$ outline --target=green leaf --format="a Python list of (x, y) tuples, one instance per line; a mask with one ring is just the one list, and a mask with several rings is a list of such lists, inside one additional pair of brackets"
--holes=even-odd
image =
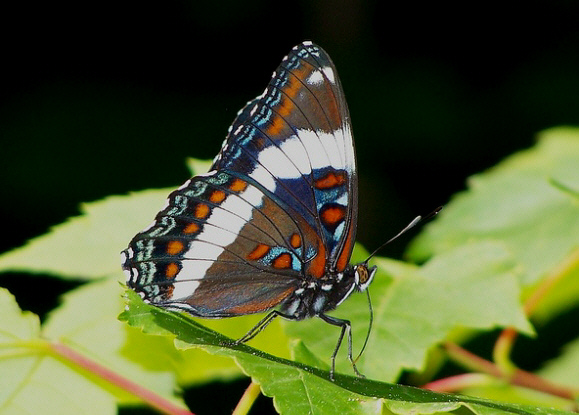
[[(399, 385), (395, 385), (337, 374), (334, 382), (328, 380), (329, 374), (312, 366), (287, 360), (268, 354), (244, 344), (236, 345), (230, 339), (199, 324), (186, 316), (144, 304), (137, 294), (127, 292), (128, 304), (126, 311), (122, 313), (121, 319), (151, 334), (165, 335), (169, 332), (182, 342), (205, 349), (211, 353), (234, 357), (242, 369), (260, 384), (265, 394), (273, 397), (277, 409), (283, 414), (301, 414), (305, 413), (328, 414), (342, 413), (355, 414), (380, 413), (380, 399), (386, 403), (395, 402), (405, 402), (409, 405), (428, 403), (432, 404), (454, 402), (470, 408), (474, 413), (553, 414), (564, 413), (554, 410), (543, 411), (539, 408), (503, 404), (480, 399), (433, 393), (428, 391)], [(293, 349), (295, 356), (312, 363), (317, 359), (299, 342)]]
[[(221, 319), (213, 319), (191, 318), (201, 325), (223, 334), (231, 338), (236, 339), (240, 338), (257, 325), (260, 320), (264, 317), (263, 314), (258, 314)], [(275, 355), (286, 358), (290, 358), (290, 351), (289, 347), (290, 339), (285, 333), (281, 320), (274, 320), (274, 321), (267, 326), (267, 330), (268, 336), (257, 336), (250, 342), (254, 347)]]
[(14, 415), (23, 414), (59, 414), (66, 413), (103, 415), (104, 414), (117, 414), (117, 406), (113, 397), (73, 368), (56, 359), (50, 354), (48, 344), (39, 337), (40, 325), (38, 317), (31, 313), (21, 311), (10, 293), (4, 289), (0, 289), (0, 369), (0, 413)]
[[(178, 349), (185, 352), (188, 359), (186, 363), (174, 366), (183, 385), (210, 381), (216, 379), (223, 380), (238, 375), (240, 371), (231, 369), (236, 367), (231, 360), (213, 356), (208, 359), (205, 350), (190, 349), (190, 343), (181, 343), (178, 339), (176, 343)], [(188, 317), (189, 322), (203, 329), (217, 332), (234, 339), (240, 338), (256, 325), (263, 316), (259, 315), (251, 315), (225, 319), (203, 319)], [(149, 334), (162, 335), (170, 334), (161, 325), (145, 325), (150, 319), (150, 306), (143, 303), (135, 292), (128, 290), (125, 295), (131, 299), (131, 313), (123, 312), (118, 318), (125, 321), (130, 315), (130, 325), (138, 327), (145, 327), (144, 331)], [(268, 336), (258, 336), (251, 342), (255, 347), (285, 358), (290, 356), (288, 345), (290, 340), (284, 333), (279, 320), (275, 321), (267, 326)], [(217, 362), (217, 366), (212, 365)]]
[(567, 260), (558, 266), (549, 274), (548, 278), (552, 279), (556, 279), (556, 283), (547, 296), (542, 296), (541, 300), (532, 313), (532, 320), (538, 324), (543, 324), (551, 318), (567, 310), (571, 309), (579, 304), (579, 248)]
[(579, 189), (576, 181), (579, 176), (579, 128), (555, 128), (540, 134), (538, 143), (534, 148), (515, 154), (488, 171), (471, 177), (468, 181), (468, 190), (454, 197), (435, 221), (427, 226), (425, 231), (413, 243), (408, 253), (415, 261), (421, 261), (471, 241), (496, 240), (503, 242), (518, 264), (522, 283), (526, 286), (533, 285), (579, 248)]
[(546, 364), (538, 373), (539, 376), (554, 382), (571, 386), (575, 388), (579, 388), (579, 339), (576, 339), (565, 346), (561, 355)]
[[(381, 258), (376, 260), (379, 270), (370, 288), (372, 294), (374, 311), (374, 323), (367, 347), (357, 366), (367, 377), (388, 381), (396, 380), (403, 369), (423, 369), (428, 352), (437, 342), (441, 342), (456, 327), (487, 329), (510, 326), (530, 335), (534, 332), (525, 317), (518, 300), (520, 293), (513, 269), (513, 262), (510, 255), (501, 244), (483, 242), (458, 248), (436, 257), (421, 268), (416, 266)], [(299, 338), (320, 358), (324, 357), (327, 364), (338, 339), (339, 329), (318, 319), (310, 319), (305, 321), (285, 323), (289, 335)], [(351, 321), (355, 352), (360, 349), (365, 338), (368, 325), (368, 306), (364, 295), (354, 294), (332, 314)], [(346, 348), (344, 344), (337, 361), (337, 370), (344, 373), (352, 373), (352, 369), (346, 357)]]
[[(26, 312), (21, 311), (13, 296), (5, 288), (0, 288), (0, 314), (2, 317), (0, 320), (0, 341), (4, 344), (13, 341), (22, 341), (34, 339), (38, 337), (40, 330), (40, 323), (37, 315), (30, 312)], [(1, 350), (2, 353), (6, 350)]]
[[(168, 196), (175, 188), (140, 191), (126, 196), (112, 196), (99, 201), (80, 204), (81, 215), (70, 218), (64, 223), (52, 227), (48, 233), (28, 241), (25, 246), (0, 255), (0, 271), (15, 271), (53, 274), (62, 278), (89, 279), (120, 275), (120, 252), (125, 249), (132, 237), (151, 223), (157, 213), (163, 206)], [(192, 171), (202, 172), (207, 170), (211, 162), (192, 159), (188, 159), (188, 165)]]
[(459, 409), (462, 405), (458, 402), (441, 402), (421, 404), (403, 402), (391, 401), (385, 405), (389, 411), (387, 412), (390, 414), (412, 415), (417, 414), (425, 415), (432, 414), (448, 413)]
[(112, 196), (96, 202), (81, 204), (82, 216), (70, 218), (65, 222), (54, 227), (46, 234), (32, 239), (24, 246), (6, 253), (0, 256), (0, 271), (16, 271), (53, 274), (63, 278), (92, 279), (107, 276), (120, 276), (120, 254), (134, 235), (152, 221), (157, 211), (162, 207), (170, 189), (144, 191), (128, 196)]
[[(568, 412), (551, 408), (543, 408), (535, 406), (530, 406), (514, 405), (507, 410), (468, 401), (466, 402), (442, 402), (419, 404), (394, 401), (386, 402), (386, 407), (394, 414), (400, 415), (431, 414), (438, 414), (451, 412), (460, 414), (492, 415), (509, 413), (518, 414), (529, 413), (529, 412), (538, 415), (563, 414), (571, 414)], [(485, 401), (489, 403), (492, 401)]]
[[(80, 352), (86, 357), (105, 366), (126, 378), (176, 403), (181, 403), (174, 397), (175, 383), (174, 368), (184, 363), (183, 358), (168, 339), (148, 336), (119, 322), (117, 316), (123, 308), (122, 288), (119, 283), (113, 280), (104, 280), (85, 285), (63, 296), (62, 306), (51, 312), (43, 327), (42, 333), (44, 338), (56, 340)], [(112, 389), (110, 383), (96, 377), (92, 380), (101, 387), (114, 393), (120, 403), (137, 403), (139, 399), (120, 390)]]
[[(280, 414), (303, 414), (308, 413), (331, 414), (381, 414), (381, 404), (379, 400), (346, 390), (341, 387), (305, 370), (281, 364), (273, 364), (266, 359), (260, 359), (248, 354), (238, 354), (235, 361), (260, 385), (264, 394), (273, 398), (275, 407)], [(293, 352), (299, 360), (316, 359), (301, 342), (293, 347)]]
[(186, 163), (192, 175), (196, 175), (204, 173), (208, 171), (210, 167), (213, 162), (212, 160), (202, 160), (194, 158), (187, 158)]
[(488, 384), (483, 386), (475, 387), (469, 387), (462, 390), (461, 393), (471, 396), (476, 396), (481, 397), (495, 401), (510, 402), (528, 405), (538, 405), (539, 407), (554, 408), (561, 410), (568, 410), (571, 405), (569, 400), (552, 395), (547, 394), (531, 389), (508, 384), (502, 380), (494, 379), (489, 378)]

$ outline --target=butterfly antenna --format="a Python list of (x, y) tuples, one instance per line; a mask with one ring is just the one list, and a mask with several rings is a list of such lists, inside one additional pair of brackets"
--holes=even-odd
[(419, 223), (430, 219), (438, 214), (442, 210), (442, 206), (440, 206), (424, 217), (420, 216), (415, 217), (410, 223), (394, 236), (381, 245), (371, 253), (368, 258), (363, 262), (367, 264), (370, 259), (379, 251), (385, 246), (392, 242), (402, 235), (415, 226)]

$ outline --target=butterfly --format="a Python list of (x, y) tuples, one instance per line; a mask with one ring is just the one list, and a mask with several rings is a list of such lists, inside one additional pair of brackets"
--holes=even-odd
[(303, 42), (292, 49), (277, 68), (264, 92), (240, 110), (209, 172), (191, 178), (169, 196), (166, 207), (158, 213), (152, 225), (136, 235), (121, 255), (128, 287), (138, 292), (149, 304), (205, 318), (222, 318), (269, 312), (255, 327), (237, 342), (244, 342), (252, 338), (278, 316), (293, 321), (316, 316), (330, 324), (341, 328), (338, 343), (332, 355), (330, 376), (333, 380), (336, 356), (345, 335), (348, 342), (348, 356), (356, 374), (360, 375), (352, 358), (351, 322), (326, 314), (338, 306), (355, 291), (365, 291), (374, 278), (376, 267), (368, 267), (368, 261), (353, 265), (349, 263), (355, 241), (358, 209), (358, 196), (356, 160), (349, 112), (336, 68), (326, 52), (311, 42)]

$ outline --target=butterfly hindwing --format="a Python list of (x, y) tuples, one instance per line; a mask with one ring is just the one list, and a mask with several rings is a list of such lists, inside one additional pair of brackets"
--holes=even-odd
[(168, 206), (158, 214), (153, 226), (134, 237), (126, 254), (132, 266), (126, 268), (130, 273), (130, 285), (141, 289), (150, 301), (158, 305), (186, 310), (195, 315), (217, 317), (263, 311), (277, 304), (298, 287), (304, 265), (316, 255), (320, 239), (309, 225), (287, 206), (283, 208), (257, 187), (239, 178), (223, 172), (214, 171), (205, 175), (196, 176), (170, 195)]

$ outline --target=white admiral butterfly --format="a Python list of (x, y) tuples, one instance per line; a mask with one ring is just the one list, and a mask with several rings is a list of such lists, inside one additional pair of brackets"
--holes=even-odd
[(152, 225), (134, 237), (123, 254), (123, 267), (128, 277), (127, 285), (141, 294), (146, 302), (169, 309), (185, 311), (195, 316), (207, 318), (223, 318), (270, 311), (265, 318), (238, 342), (250, 340), (277, 316), (298, 321), (315, 315), (330, 324), (341, 327), (339, 340), (332, 356), (331, 378), (333, 377), (336, 355), (345, 334), (348, 340), (348, 356), (358, 376), (352, 356), (352, 341), (349, 321), (327, 315), (353, 292), (365, 290), (373, 279), (377, 267), (368, 268), (367, 262), (349, 266), (355, 239), (357, 218), (357, 178), (355, 153), (348, 109), (336, 69), (327, 53), (311, 42), (304, 42), (292, 49), (277, 69), (264, 93), (247, 104), (238, 114), (221, 149), (208, 173), (193, 177), (170, 195), (166, 209), (158, 213)]

